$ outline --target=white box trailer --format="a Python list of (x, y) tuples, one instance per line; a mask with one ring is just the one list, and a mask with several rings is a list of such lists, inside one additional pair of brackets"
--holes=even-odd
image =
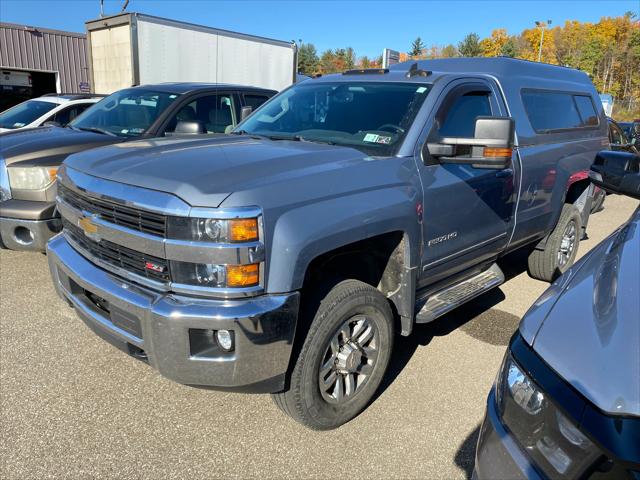
[(297, 70), (297, 49), (294, 42), (287, 42), (197, 25), (136, 13), (125, 13), (86, 22), (88, 49), (88, 61), (93, 92), (106, 94), (134, 85), (168, 82), (200, 82), (237, 84), (267, 88), (280, 91), (295, 82)]

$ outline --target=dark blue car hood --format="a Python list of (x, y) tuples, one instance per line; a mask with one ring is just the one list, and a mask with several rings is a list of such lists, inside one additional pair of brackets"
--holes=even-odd
[(628, 222), (595, 248), (547, 291), (523, 319), (520, 330), (524, 338), (555, 371), (601, 410), (615, 414), (640, 415), (640, 207)]

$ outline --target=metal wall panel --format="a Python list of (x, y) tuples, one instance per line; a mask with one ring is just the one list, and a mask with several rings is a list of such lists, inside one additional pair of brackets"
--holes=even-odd
[(61, 91), (67, 93), (80, 93), (80, 83), (89, 83), (89, 74), (87, 66), (87, 48), (86, 35), (81, 34), (0, 22), (0, 67), (24, 70), (54, 72), (58, 74), (58, 84)]

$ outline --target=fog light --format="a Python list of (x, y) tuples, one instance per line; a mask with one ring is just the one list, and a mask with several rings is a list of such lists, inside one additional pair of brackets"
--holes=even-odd
[(218, 330), (216, 333), (216, 337), (219, 345), (226, 351), (231, 351), (233, 348), (233, 336), (231, 331), (225, 330)]

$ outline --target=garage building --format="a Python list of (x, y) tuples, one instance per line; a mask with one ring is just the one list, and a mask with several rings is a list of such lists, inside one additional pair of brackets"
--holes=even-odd
[(85, 34), (0, 22), (0, 89), (0, 111), (20, 101), (50, 93), (85, 93), (89, 91), (89, 72), (87, 66), (87, 43)]

